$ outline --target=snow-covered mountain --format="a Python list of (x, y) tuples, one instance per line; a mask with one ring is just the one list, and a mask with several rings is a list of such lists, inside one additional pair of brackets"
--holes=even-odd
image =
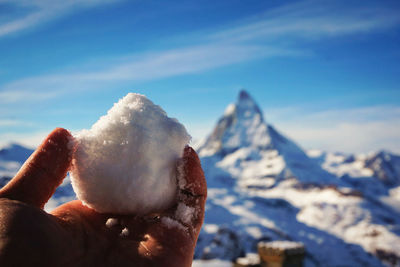
[(307, 248), (306, 266), (376, 266), (400, 264), (400, 212), (395, 208), (399, 190), (399, 157), (383, 152), (361, 158), (334, 154), (310, 152), (311, 157), (295, 143), (281, 134), (273, 127), (265, 122), (261, 111), (255, 102), (246, 92), (242, 90), (236, 103), (229, 106), (209, 137), (197, 147), (207, 179), (209, 190), (205, 221), (196, 252), (196, 258), (205, 259), (215, 258), (232, 260), (249, 252), (254, 252), (258, 241), (265, 240), (291, 240), (303, 242)]
[(0, 149), (0, 160), (3, 161), (12, 161), (22, 163), (20, 164), (24, 163), (27, 158), (33, 153), (33, 149), (26, 148), (18, 144), (13, 143)]
[[(1, 187), (8, 183), (11, 179), (17, 172), (25, 161), (27, 160), (34, 150), (24, 147), (18, 144), (11, 144), (0, 149), (0, 187)], [(63, 182), (57, 189), (53, 196), (45, 206), (46, 210), (51, 210), (65, 202), (75, 199), (76, 197), (71, 185), (69, 177), (67, 177)]]
[[(290, 240), (304, 242), (306, 249), (305, 266), (400, 266), (400, 157), (384, 151), (366, 155), (350, 155), (339, 153), (330, 153), (316, 150), (306, 151), (266, 122), (260, 109), (248, 93), (241, 91), (235, 104), (229, 105), (210, 136), (198, 145), (197, 150), (201, 158), (208, 185), (205, 223), (199, 238), (195, 254), (196, 259), (205, 261), (196, 261), (195, 266), (230, 266), (226, 261), (231, 261), (250, 252), (255, 252), (258, 241), (281, 240)], [(33, 151), (17, 145), (12, 145), (0, 151), (0, 185), (6, 184)], [(68, 177), (59, 188), (46, 206), (49, 210), (76, 197)]]
[(282, 135), (273, 127), (264, 121), (262, 113), (260, 109), (246, 91), (241, 91), (237, 102), (228, 106), (223, 116), (218, 122), (212, 133), (198, 148), (199, 155), (203, 160), (206, 167), (216, 164), (234, 177), (239, 178), (238, 182), (242, 184), (251, 183), (248, 185), (255, 186), (258, 182), (261, 186), (265, 186), (265, 180), (269, 180), (273, 179), (274, 182), (293, 177), (305, 183), (326, 184), (326, 183), (335, 184), (342, 183), (334, 175), (322, 170), (321, 166), (313, 160), (309, 158), (303, 150), (295, 143)]
[(33, 150), (24, 147), (18, 144), (11, 144), (0, 149), (0, 186), (4, 186), (15, 174), (19, 169), (28, 157), (32, 154)]

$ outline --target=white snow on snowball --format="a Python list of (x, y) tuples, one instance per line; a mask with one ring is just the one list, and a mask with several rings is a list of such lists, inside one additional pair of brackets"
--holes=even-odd
[(175, 213), (175, 217), (178, 219), (180, 219), (183, 223), (190, 224), (195, 212), (195, 208), (187, 206), (183, 203), (179, 203), (177, 209)]
[(190, 137), (183, 125), (173, 118), (169, 118), (162, 108), (154, 104), (143, 95), (129, 93), (111, 108), (106, 115), (102, 117), (94, 124), (90, 130), (83, 130), (76, 135), (76, 149), (73, 159), (73, 166), (71, 170), (71, 179), (74, 190), (78, 198), (86, 205), (101, 213), (136, 214), (142, 214), (159, 211), (169, 207), (176, 197), (176, 162), (182, 155), (185, 145), (190, 141)]
[(175, 228), (176, 228), (182, 231), (186, 231), (187, 229), (186, 227), (176, 220), (173, 219), (168, 217), (163, 217), (162, 216), (161, 221), (166, 227), (170, 229)]

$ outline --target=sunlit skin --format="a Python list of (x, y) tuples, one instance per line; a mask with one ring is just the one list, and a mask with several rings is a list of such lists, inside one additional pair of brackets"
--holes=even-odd
[[(101, 214), (85, 206), (78, 200), (69, 202), (48, 213), (43, 210), (45, 204), (63, 180), (71, 164), (71, 148), (68, 144), (70, 134), (66, 129), (56, 128), (45, 140), (23, 166), (17, 174), (0, 192), (0, 266), (164, 266), (191, 266), (195, 246), (204, 216), (204, 208), (207, 190), (204, 176), (197, 153), (190, 147), (184, 148), (184, 182), (179, 190), (176, 203), (166, 211), (145, 216)], [(188, 224), (181, 222), (183, 227), (170, 227), (162, 221), (165, 216), (178, 221), (175, 215), (178, 202), (194, 208), (197, 211)], [(119, 223), (111, 227), (106, 227), (106, 220), (111, 217), (118, 219)], [(129, 235), (121, 235), (121, 231), (125, 227), (129, 228)]]

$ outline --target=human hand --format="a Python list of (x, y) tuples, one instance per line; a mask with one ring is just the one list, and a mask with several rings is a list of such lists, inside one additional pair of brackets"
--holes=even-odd
[(85, 206), (78, 200), (69, 202), (57, 208), (49, 214), (43, 211), (43, 207), (63, 180), (71, 164), (72, 148), (68, 146), (70, 134), (67, 130), (58, 128), (51, 133), (27, 161), (15, 177), (4, 187), (0, 190), (0, 266), (163, 266), (191, 266), (195, 246), (204, 216), (204, 208), (207, 192), (205, 179), (196, 152), (190, 147), (185, 148), (180, 177), (177, 204), (162, 213), (143, 216), (121, 216), (109, 214), (101, 214)]

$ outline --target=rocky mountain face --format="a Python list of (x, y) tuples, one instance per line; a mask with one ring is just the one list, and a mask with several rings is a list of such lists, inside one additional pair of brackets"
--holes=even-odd
[(367, 158), (365, 162), (365, 167), (371, 169), (373, 172), (373, 176), (378, 178), (386, 185), (391, 187), (396, 186), (400, 184), (400, 156), (393, 155), (385, 151), (380, 152), (375, 154)]
[[(231, 261), (250, 252), (255, 252), (259, 241), (284, 240), (304, 242), (306, 250), (305, 266), (400, 266), (400, 156), (383, 151), (367, 155), (351, 155), (318, 151), (305, 151), (298, 145), (267, 123), (260, 108), (247, 92), (241, 91), (235, 104), (229, 105), (213, 131), (197, 148), (205, 173), (208, 185), (208, 196), (205, 221), (196, 247), (195, 258), (207, 260), (218, 259)], [(0, 151), (0, 185), (5, 185), (33, 151), (17, 145), (12, 145)], [(47, 211), (75, 198), (68, 176), (46, 206)]]

